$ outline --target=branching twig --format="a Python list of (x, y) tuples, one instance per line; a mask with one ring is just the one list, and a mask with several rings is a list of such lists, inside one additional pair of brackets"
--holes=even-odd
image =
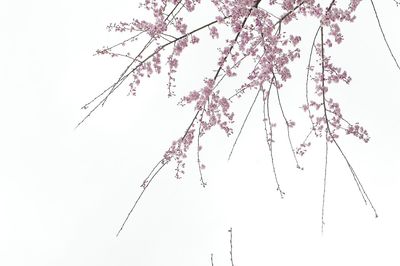
[[(117, 237), (124, 227), (131, 214), (144, 193), (146, 189), (151, 182), (154, 178), (159, 172), (169, 161), (162, 159), (156, 165), (145, 180), (143, 184), (143, 189), (124, 221), (117, 234)], [(211, 22), (184, 35), (173, 41), (162, 46), (160, 50), (173, 43), (180, 39), (181, 39), (194, 33), (213, 24), (217, 23), (216, 19), (215, 21)], [(185, 138), (189, 131), (192, 126), (197, 119), (197, 117), (201, 110), (198, 110), (189, 126), (185, 132), (182, 138), (183, 139)], [(240, 30), (237, 34), (233, 43), (230, 48), (230, 51), (232, 51), (234, 45), (237, 41), (241, 32)], [(219, 74), (224, 64), (221, 64), (218, 69), (214, 77), (214, 82)], [(251, 9), (249, 13), (242, 23), (242, 29), (245, 24), (251, 12)], [(148, 56), (144, 61), (144, 62), (156, 54), (156, 52)], [(223, 63), (225, 63), (227, 59), (229, 54), (224, 57)], [(161, 165), (157, 171), (152, 175), (154, 171), (161, 163)], [(256, 8), (261, 0), (256, 2), (255, 6)], [(79, 126), (87, 117), (77, 125)], [(89, 115), (94, 111), (93, 109)], [(135, 70), (134, 68), (130, 73)], [(124, 77), (126, 78), (129, 73)], [(150, 175), (152, 177), (149, 179)]]
[[(80, 121), (76, 127), (78, 127), (99, 107), (104, 105), (110, 95), (119, 87), (120, 87), (125, 80), (140, 67), (160, 51), (171, 45), (176, 43), (176, 42), (185, 38), (212, 25), (217, 23), (219, 21), (215, 20), (208, 23), (179, 37), (156, 48), (154, 52), (149, 55), (137, 65), (128, 71), (136, 60), (132, 61), (121, 74), (119, 79), (112, 85), (97, 96), (91, 101), (82, 108), (87, 109), (89, 105), (102, 96), (107, 92), (108, 93), (96, 106), (92, 108), (90, 112)], [(135, 59), (140, 57), (144, 51), (153, 41), (153, 37), (148, 43), (141, 51)], [(221, 66), (217, 72), (216, 78), (221, 70)]]
[[(130, 85), (138, 84), (147, 73), (148, 78), (153, 73), (161, 73), (161, 55), (173, 46), (173, 53), (167, 58), (170, 67), (168, 87), (175, 80), (171, 73), (175, 72), (180, 51), (190, 43), (195, 45), (200, 39), (196, 36), (199, 31), (209, 28), (212, 37), (219, 36), (215, 24), (220, 23), (232, 26), (234, 34), (221, 52), (218, 63), (209, 79), (206, 79), (207, 86), (199, 91), (195, 91), (192, 98), (187, 97), (187, 103), (198, 101), (193, 117), (182, 138), (175, 142), (162, 158), (154, 167), (142, 184), (143, 189), (133, 205), (118, 232), (118, 236), (147, 188), (157, 174), (173, 159), (177, 161), (179, 170), (183, 170), (179, 167), (196, 134), (196, 129), (198, 125), (197, 146), (197, 162), (201, 184), (205, 187), (200, 156), (200, 139), (210, 127), (219, 124), (230, 136), (231, 128), (223, 126), (233, 122), (233, 113), (228, 112), (230, 106), (225, 97), (217, 102), (220, 93), (219, 84), (223, 82), (226, 76), (237, 75), (231, 69), (238, 69), (245, 58), (252, 58), (255, 67), (248, 77), (249, 83), (244, 83), (229, 100), (248, 89), (258, 89), (233, 144), (228, 159), (230, 159), (260, 93), (263, 92), (263, 122), (274, 175), (278, 190), (282, 198), (285, 193), (281, 190), (274, 160), (273, 141), (273, 129), (276, 125), (271, 121), (270, 106), (271, 87), (275, 86), (277, 94), (277, 103), (286, 125), (287, 136), (296, 165), (300, 169), (298, 158), (292, 143), (290, 128), (295, 124), (286, 115), (280, 95), (279, 88), (283, 86), (277, 78), (281, 78), (283, 83), (291, 74), (287, 64), (300, 56), (300, 49), (285, 51), (285, 46), (289, 44), (295, 46), (300, 40), (300, 36), (287, 35), (281, 32), (283, 25), (300, 14), (314, 16), (321, 21), (313, 39), (307, 65), (306, 96), (306, 107), (312, 128), (302, 144), (309, 146), (306, 142), (314, 131), (316, 136), (322, 136), (325, 128), (325, 162), (321, 222), (321, 231), (323, 232), (325, 223), (324, 219), (326, 186), (328, 159), (328, 145), (333, 142), (340, 152), (350, 170), (365, 203), (369, 203), (377, 216), (376, 212), (355, 171), (337, 141), (336, 131), (343, 129), (341, 119), (349, 125), (346, 133), (358, 136), (367, 132), (361, 127), (361, 134), (357, 128), (355, 133), (349, 122), (342, 117), (339, 107), (332, 99), (326, 100), (325, 78), (328, 82), (334, 78), (348, 82), (339, 75), (347, 76), (346, 72), (337, 71), (331, 66), (329, 57), (325, 57), (324, 44), (324, 26), (341, 19), (329, 17), (329, 13), (338, 1), (330, 0), (330, 5), (323, 10), (320, 6), (307, 1), (290, 1), (291, 10), (283, 3), (270, 2), (271, 6), (275, 4), (281, 5), (285, 13), (280, 16), (271, 16), (258, 9), (262, 0), (243, 1), (244, 5), (236, 6), (233, 12), (229, 12), (230, 5), (235, 4), (217, 0), (215, 4), (220, 12), (227, 14), (190, 31), (186, 31), (187, 24), (177, 15), (186, 8), (189, 13), (193, 10), (186, 1), (174, 1), (172, 10), (165, 18), (164, 13), (170, 2), (165, 2), (160, 12), (156, 25), (150, 22), (139, 23), (135, 20), (131, 26), (136, 35), (112, 46), (98, 50), (98, 54), (108, 54), (112, 56), (123, 56), (132, 59), (113, 84), (84, 105), (83, 109), (90, 108), (83, 120), (78, 123), (77, 128), (100, 107), (104, 106), (110, 96), (131, 76), (135, 79)], [(134, 39), (146, 32), (150, 35), (150, 39), (134, 57), (129, 54), (115, 53), (112, 49)], [(321, 58), (322, 71), (315, 73), (317, 95), (322, 98), (322, 103), (316, 103), (309, 99), (309, 82), (314, 49)], [(381, 32), (389, 51), (399, 71), (400, 67), (389, 45), (381, 25), (373, 0), (370, 0)], [(124, 26), (130, 23), (122, 23), (118, 25), (110, 26), (122, 31), (129, 30)], [(230, 231), (230, 246), (231, 264), (234, 266), (232, 250), (232, 227)], [(314, 112), (310, 111), (310, 107), (315, 107), (316, 110), (323, 109), (323, 115), (314, 116)], [(204, 114), (215, 120), (206, 124), (203, 120)], [(221, 122), (220, 106), (223, 113), (230, 120)], [(355, 10), (358, 2), (351, 6), (350, 14)], [(321, 35), (321, 47), (316, 41), (319, 34)], [(173, 25), (180, 36), (170, 31)], [(352, 21), (349, 16), (342, 20)], [(268, 83), (269, 90), (262, 87)], [(339, 27), (336, 35), (341, 36)], [(216, 109), (217, 116), (211, 116)], [(182, 153), (175, 152), (175, 146)], [(210, 260), (213, 266), (213, 253)], [(301, 149), (297, 154), (304, 154)], [(265, 52), (260, 55), (263, 47)], [(183, 142), (184, 150), (180, 149)], [(344, 11), (338, 7), (338, 12)], [(326, 39), (325, 45), (330, 45)], [(130, 90), (135, 91), (136, 86)], [(240, 12), (236, 12), (237, 7)]]

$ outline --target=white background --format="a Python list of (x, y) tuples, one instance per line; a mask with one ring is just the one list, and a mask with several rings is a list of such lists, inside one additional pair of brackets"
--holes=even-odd
[[(188, 161), (187, 173), (182, 181), (174, 179), (172, 165), (164, 169), (149, 188), (121, 235), (116, 239), (115, 234), (140, 190), (141, 181), (173, 140), (180, 136), (186, 128), (193, 113), (191, 108), (176, 107), (176, 99), (166, 99), (165, 77), (160, 76), (146, 83), (139, 89), (137, 97), (125, 97), (128, 89), (124, 86), (86, 124), (75, 130), (75, 124), (85, 115), (79, 108), (113, 81), (125, 65), (126, 61), (91, 56), (96, 49), (120, 38), (105, 31), (104, 26), (111, 22), (129, 19), (138, 14), (137, 1), (18, 1), (2, 0), (0, 7), (0, 265), (210, 265), (210, 254), (214, 252), (214, 265), (229, 265), (229, 228), (233, 226), (234, 265), (399, 265), (400, 231), (399, 133), (400, 123), (398, 106), (400, 77), (382, 39), (369, 2), (362, 1), (356, 22), (344, 28), (345, 42), (333, 54), (353, 77), (353, 82), (335, 92), (342, 103), (343, 112), (353, 121), (359, 121), (368, 128), (372, 139), (367, 145), (346, 136), (341, 142), (381, 217), (375, 219), (370, 207), (364, 205), (349, 171), (337, 151), (332, 146), (329, 158), (325, 234), (320, 234), (324, 144), (319, 140), (315, 141), (311, 150), (302, 160), (305, 171), (295, 169), (285, 135), (277, 139), (276, 157), (278, 172), (286, 197), (282, 200), (276, 191), (264, 139), (259, 102), (246, 127), (231, 161), (226, 160), (234, 138), (226, 139), (220, 131), (203, 139), (203, 160), (208, 166), (204, 173), (208, 183), (206, 190), (201, 187), (194, 159)], [(177, 91), (180, 95), (201, 85), (202, 77), (211, 76), (216, 45), (204, 43), (195, 48), (204, 49), (202, 53), (184, 52), (187, 60), (182, 62)], [(302, 115), (298, 108), (303, 102), (306, 55), (315, 26), (299, 25), (305, 34), (303, 59), (295, 65), (294, 78), (282, 92), (291, 118)], [(375, 1), (386, 33), (396, 55), (400, 58), (400, 37), (398, 30), (400, 11), (392, 1)], [(248, 94), (237, 107), (236, 128), (242, 121), (253, 96)], [(302, 139), (307, 130), (299, 125), (293, 133), (296, 145)], [(282, 124), (279, 113), (275, 113), (278, 126)]]

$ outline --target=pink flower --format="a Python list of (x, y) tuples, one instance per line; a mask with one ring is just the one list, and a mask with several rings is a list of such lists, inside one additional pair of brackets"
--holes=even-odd
[(219, 38), (219, 36), (217, 28), (214, 26), (213, 25), (210, 29), (210, 34), (214, 40), (214, 38)]

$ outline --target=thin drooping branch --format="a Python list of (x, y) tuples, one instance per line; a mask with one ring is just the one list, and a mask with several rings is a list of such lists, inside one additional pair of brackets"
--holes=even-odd
[(279, 89), (276, 87), (277, 96), (278, 102), (278, 104), (280, 108), (283, 119), (284, 118), (286, 126), (287, 132), (288, 142), (289, 142), (292, 153), (293, 156), (296, 163), (296, 167), (299, 169), (302, 169), (299, 164), (298, 159), (295, 152), (294, 147), (292, 143), (292, 140), (290, 132), (290, 128), (293, 127), (293, 123), (292, 125), (287, 118), (283, 109), (282, 103), (280, 97)]
[[(276, 16), (265, 10), (258, 7), (262, 0), (212, 1), (220, 13), (224, 15), (191, 31), (187, 31), (184, 17), (179, 17), (179, 12), (185, 8), (189, 12), (195, 10), (190, 5), (197, 5), (200, 1), (191, 0), (163, 1), (164, 5), (160, 9), (144, 5), (148, 10), (152, 10), (157, 23), (135, 20), (131, 23), (114, 24), (115, 29), (129, 30), (128, 24), (136, 35), (112, 46), (99, 50), (98, 54), (105, 54), (125, 57), (131, 60), (114, 83), (85, 105), (83, 109), (91, 108), (86, 116), (77, 126), (81, 125), (93, 112), (104, 105), (109, 97), (132, 75), (135, 81), (129, 85), (139, 84), (143, 76), (161, 72), (161, 56), (166, 53), (173, 47), (172, 54), (168, 56), (169, 70), (168, 75), (169, 79), (168, 86), (174, 86), (175, 79), (172, 75), (177, 67), (180, 53), (186, 46), (200, 42), (196, 32), (209, 29), (212, 37), (218, 38), (218, 23), (231, 27), (232, 35), (223, 49), (210, 78), (205, 79), (207, 86), (192, 92), (198, 96), (184, 98), (183, 104), (196, 102), (194, 116), (182, 137), (173, 143), (162, 159), (157, 163), (142, 184), (143, 189), (133, 205), (118, 232), (118, 236), (150, 183), (163, 167), (173, 159), (178, 163), (177, 170), (183, 173), (185, 155), (193, 141), (197, 130), (197, 163), (202, 187), (206, 185), (202, 170), (205, 166), (200, 161), (201, 137), (212, 127), (219, 124), (229, 137), (233, 129), (227, 125), (234, 122), (229, 102), (234, 97), (248, 89), (259, 88), (240, 128), (229, 155), (230, 159), (261, 90), (263, 94), (263, 123), (276, 184), (282, 198), (285, 193), (281, 190), (274, 160), (273, 139), (273, 128), (277, 125), (271, 121), (270, 106), (271, 87), (275, 86), (277, 93), (277, 102), (286, 125), (287, 137), (298, 168), (299, 164), (296, 154), (304, 154), (303, 150), (299, 148), (296, 153), (292, 144), (290, 127), (295, 123), (288, 119), (283, 108), (284, 98), (281, 99), (279, 90), (291, 75), (288, 63), (301, 56), (299, 47), (292, 50), (301, 40), (301, 36), (289, 35), (285, 32), (281, 34), (282, 26), (292, 21), (296, 21), (299, 15), (313, 16), (321, 22), (316, 32), (311, 47), (307, 69), (306, 92), (306, 105), (302, 107), (307, 110), (312, 126), (310, 132), (303, 142), (304, 152), (311, 142), (306, 143), (313, 131), (317, 137), (322, 137), (325, 128), (325, 160), (324, 185), (321, 222), (323, 232), (328, 156), (328, 147), (333, 141), (345, 160), (351, 172), (365, 203), (369, 203), (376, 212), (358, 177), (338, 143), (336, 132), (340, 129), (358, 137), (367, 132), (362, 127), (355, 129), (342, 116), (338, 104), (331, 99), (327, 100), (325, 82), (346, 81), (347, 74), (331, 64), (329, 57), (325, 57), (324, 47), (332, 44), (330, 37), (324, 41), (323, 26), (331, 29), (330, 35), (335, 35), (335, 42), (340, 43), (341, 34), (338, 21), (352, 21), (351, 16), (360, 1), (352, 1), (347, 10), (335, 7), (336, 0), (330, 0), (330, 5), (326, 8), (312, 1), (286, 1), (282, 3), (275, 1), (268, 1), (272, 8), (275, 4), (285, 11), (282, 15)], [(248, 58), (253, 59), (256, 66), (248, 77), (249, 83), (245, 82), (236, 90), (236, 94), (228, 99), (221, 97), (219, 85), (228, 77), (234, 76), (242, 61)], [(113, 48), (118, 48), (135, 39), (142, 33), (148, 33), (151, 38), (135, 57), (127, 53), (114, 52)], [(323, 99), (320, 104), (309, 99), (309, 85), (310, 73), (314, 71), (311, 63), (315, 50), (321, 58), (322, 73), (315, 73), (316, 94)], [(377, 21), (387, 47), (398, 68), (400, 68), (383, 31), (375, 6), (371, 0)], [(170, 7), (169, 3), (177, 3), (165, 19), (166, 9)], [(315, 116), (321, 106), (325, 115)], [(321, 33), (321, 47), (316, 42), (318, 34)], [(233, 266), (232, 245), (232, 227), (231, 230), (231, 262)], [(211, 119), (209, 123), (203, 118), (203, 114)], [(179, 33), (171, 33), (173, 26)], [(269, 90), (262, 88), (269, 82)], [(342, 120), (348, 123), (348, 127), (342, 125)], [(332, 17), (328, 12), (335, 8)], [(320, 93), (321, 81), (322, 74), (322, 93)], [(315, 108), (315, 112), (310, 111), (310, 107)], [(263, 47), (265, 53), (260, 57)], [(211, 263), (213, 266), (213, 257), (211, 253)], [(135, 92), (136, 85), (130, 91)]]
[(230, 254), (231, 266), (234, 266), (233, 255), (233, 233), (232, 226), (228, 231), (230, 234)]
[(201, 145), (200, 144), (200, 138), (202, 134), (202, 123), (203, 115), (205, 110), (203, 109), (199, 120), (199, 124), (197, 138), (197, 161), (200, 178), (201, 185), (204, 187), (206, 187), (207, 183), (204, 181), (202, 172), (203, 166), (201, 163), (200, 156)]
[[(370, 0), (371, 4), (372, 5), (375, 16), (378, 23), (379, 28), (381, 32), (382, 36), (389, 51), (391, 56), (395, 63), (398, 69), (400, 70), (400, 66), (396, 58), (393, 53), (391, 48), (388, 42), (382, 26), (376, 9), (374, 4), (373, 0)], [(396, 3), (398, 4), (397, 1)]]
[[(315, 130), (315, 125), (313, 121), (313, 117), (311, 113), (310, 107), (309, 94), (309, 76), (311, 69), (311, 63), (312, 57), (318, 34), (322, 28), (321, 24), (317, 30), (315, 34), (312, 42), (308, 60), (307, 67), (306, 86), (305, 85), (306, 99), (306, 106), (309, 118), (312, 126), (312, 130), (313, 130), (316, 136), (317, 136), (317, 132)], [(335, 3), (335, 0), (331, 0), (330, 4), (326, 10), (325, 14), (328, 14), (332, 8)], [(308, 135), (303, 143), (307, 140), (309, 135)]]
[[(131, 214), (137, 205), (137, 204), (141, 198), (145, 191), (148, 186), (154, 178), (169, 161), (167, 161), (163, 158), (158, 162), (152, 170), (149, 175), (145, 180), (142, 186), (143, 189), (139, 196), (130, 210), (128, 214), (118, 232), (117, 235), (118, 236), (124, 227)], [(190, 129), (196, 121), (199, 114), (201, 110), (198, 110), (192, 120), (186, 131), (181, 139), (185, 139)], [(185, 35), (185, 37), (211, 25), (217, 23), (217, 20), (209, 23), (189, 33), (182, 36), (177, 39), (183, 39)], [(220, 72), (230, 53), (229, 52), (224, 58), (223, 63), (219, 67), (214, 77), (214, 81), (216, 80)], [(236, 36), (230, 48), (230, 52), (232, 51), (234, 45), (237, 41), (241, 32), (240, 30)], [(243, 21), (242, 26), (242, 29), (251, 13), (251, 9), (246, 17)], [(144, 62), (156, 54), (155, 52), (147, 57)], [(176, 41), (176, 40), (162, 46), (162, 49)], [(256, 8), (261, 0), (256, 2), (255, 6)], [(155, 172), (155, 170), (161, 163), (161, 166)], [(79, 123), (78, 126), (86, 119), (85, 117), (84, 120)], [(203, 110), (206, 108), (203, 106)], [(149, 179), (150, 175), (152, 177)], [(229, 17), (225, 17), (225, 19)], [(94, 110), (90, 111), (93, 112)]]
[[(143, 47), (139, 53), (133, 58), (131, 63), (128, 64), (124, 71), (120, 75), (116, 82), (115, 82), (94, 98), (83, 106), (82, 109), (87, 109), (94, 102), (102, 96), (108, 91), (110, 91), (106, 97), (104, 98), (94, 107), (91, 110), (83, 120), (79, 122), (76, 128), (80, 126), (98, 107), (103, 106), (112, 92), (121, 85), (124, 80), (130, 75), (130, 73), (126, 74), (127, 72), (136, 61), (140, 64), (135, 68), (139, 67), (146, 62), (139, 59), (149, 46), (156, 40), (154, 36), (149, 39), (149, 40)], [(130, 40), (136, 38), (144, 32), (144, 31), (141, 32), (126, 40), (108, 48), (102, 50), (97, 54), (102, 54), (117, 46), (121, 45)], [(176, 9), (181, 3), (184, 0), (180, 0), (174, 7), (164, 20), (164, 21), (168, 21), (167, 27), (171, 22), (169, 19), (169, 17), (174, 14), (176, 16), (174, 13)], [(178, 14), (181, 9), (179, 9)]]
[[(249, 109), (244, 121), (236, 138), (233, 145), (229, 155), (228, 159), (229, 161), (231, 157), (238, 140), (241, 135), (243, 129), (251, 112), (260, 92), (262, 88), (261, 85)], [(300, 169), (301, 168), (299, 164), (291, 139), (289, 125), (289, 121), (286, 119), (280, 99), (279, 95), (278, 88), (277, 89), (279, 106), (280, 106), (282, 114), (286, 123), (287, 127), (287, 131), (289, 143), (296, 163), (296, 167)], [(304, 1), (302, 2), (280, 18), (274, 25), (275, 28), (278, 24), (278, 28), (276, 30), (275, 36), (279, 34), (280, 34), (281, 29), (281, 25), (285, 18), (286, 18), (294, 12), (300, 7), (304, 4)], [(256, 65), (257, 66), (266, 52), (265, 44), (264, 46), (263, 44), (264, 52), (264, 53), (259, 60)], [(273, 72), (273, 80), (276, 80), (275, 74)], [(234, 96), (235, 96), (240, 92), (237, 92), (237, 93), (229, 98), (230, 99)], [(264, 37), (262, 32), (261, 34), (263, 38), (264, 41)], [(272, 133), (272, 126), (271, 128), (271, 135)], [(282, 193), (281, 191), (281, 195), (282, 197)]]
[(118, 231), (116, 235), (118, 237), (120, 233), (123, 229), (131, 214), (136, 207), (138, 203), (142, 197), (144, 193), (154, 178), (161, 170), (161, 169), (168, 163), (163, 160), (160, 160), (153, 168), (147, 177), (143, 182), (141, 186), (142, 187), (142, 191), (141, 192), (135, 201), (133, 205), (127, 215), (124, 221)]
[(251, 105), (243, 122), (240, 129), (238, 134), (236, 138), (229, 154), (228, 160), (230, 160), (231, 157), (238, 140), (241, 135), (243, 129), (253, 108), (256, 101), (261, 91), (261, 87), (257, 92)]
[(332, 141), (338, 149), (345, 160), (351, 172), (359, 190), (363, 199), (365, 204), (369, 203), (373, 211), (374, 211), (375, 217), (378, 217), (376, 210), (370, 199), (357, 175), (349, 161), (347, 157), (338, 143), (330, 128), (330, 125), (327, 113), (326, 101), (325, 77), (325, 65), (324, 42), (324, 34), (323, 27), (321, 27), (321, 63), (322, 71), (321, 75), (322, 83), (322, 104), (324, 112), (324, 117), (326, 125), (327, 130), (329, 135), (330, 141)]
[(315, 130), (315, 125), (312, 119), (312, 115), (310, 110), (309, 91), (309, 78), (311, 67), (311, 63), (313, 52), (318, 34), (321, 29), (321, 26), (319, 26), (317, 30), (313, 39), (310, 51), (309, 56), (307, 67), (307, 73), (305, 90), (306, 94), (306, 102), (307, 106), (306, 106), (308, 114), (308, 116), (312, 125), (312, 130)]
[[(263, 93), (263, 117), (264, 129), (268, 146), (273, 172), (277, 187), (278, 192), (279, 191), (281, 198), (283, 198), (285, 193), (281, 190), (280, 184), (278, 178), (275, 165), (273, 151), (273, 131), (272, 129), (273, 127), (270, 116), (270, 109), (269, 107), (270, 95), (273, 83), (275, 81), (275, 77), (273, 77), (269, 85), (269, 88), (267, 92), (262, 86), (261, 86)], [(268, 120), (269, 132), (268, 131), (267, 126), (267, 122)]]

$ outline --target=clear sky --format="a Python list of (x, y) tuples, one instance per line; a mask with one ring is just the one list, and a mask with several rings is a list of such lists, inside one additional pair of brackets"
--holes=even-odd
[[(353, 77), (352, 84), (335, 92), (347, 117), (366, 126), (371, 136), (370, 143), (364, 144), (352, 138), (342, 138), (342, 144), (380, 216), (376, 220), (369, 206), (365, 206), (349, 171), (336, 149), (330, 148), (328, 171), (324, 236), (320, 234), (324, 147), (323, 141), (315, 141), (311, 151), (302, 160), (305, 171), (296, 170), (285, 135), (277, 139), (276, 157), (278, 173), (286, 197), (282, 200), (277, 193), (264, 140), (260, 109), (252, 114), (231, 160), (227, 159), (234, 137), (225, 138), (220, 131), (203, 139), (206, 188), (201, 187), (194, 158), (189, 162), (183, 180), (175, 180), (173, 165), (163, 170), (146, 193), (120, 237), (114, 237), (140, 190), (142, 180), (172, 141), (181, 135), (193, 114), (191, 107), (183, 108), (176, 106), (177, 99), (166, 99), (165, 75), (143, 83), (136, 97), (126, 96), (128, 88), (122, 86), (110, 101), (80, 128), (74, 129), (84, 114), (79, 108), (115, 80), (127, 61), (91, 56), (96, 49), (120, 39), (118, 35), (107, 33), (105, 27), (108, 23), (142, 15), (138, 10), (136, 1), (52, 1), (2, 0), (0, 7), (0, 265), (15, 266), (30, 265), (101, 266), (210, 265), (210, 253), (214, 254), (215, 266), (229, 265), (229, 228), (233, 227), (234, 265), (399, 265), (400, 228), (400, 171), (399, 106), (400, 72), (395, 66), (382, 39), (369, 1), (362, 1), (356, 22), (344, 28), (345, 42), (332, 54)], [(212, 73), (216, 45), (206, 43), (198, 45), (202, 52), (187, 52), (181, 66), (184, 74), (178, 76), (178, 95), (182, 95)], [(400, 59), (400, 10), (392, 0), (375, 1), (385, 32), (396, 56)], [(297, 116), (303, 100), (306, 52), (293, 72), (295, 76), (282, 93), (292, 117)], [(238, 106), (236, 132), (254, 96), (248, 94)], [(307, 48), (314, 28), (301, 24), (298, 29), (311, 34), (302, 41)], [(296, 144), (304, 137), (306, 129), (298, 126), (294, 132)], [(283, 124), (277, 113), (277, 123)], [(208, 18), (198, 17), (199, 22)]]

